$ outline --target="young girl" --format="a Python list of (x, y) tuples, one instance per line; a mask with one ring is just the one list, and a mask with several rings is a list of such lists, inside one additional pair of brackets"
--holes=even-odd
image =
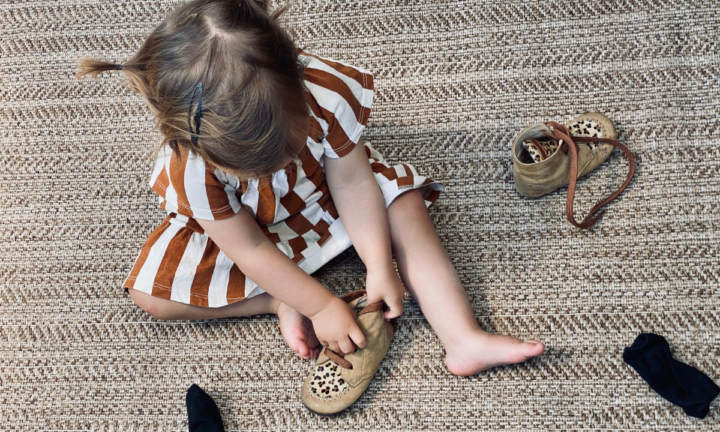
[[(494, 366), (521, 362), (544, 351), (543, 343), (483, 332), (479, 326), (455, 270), (426, 210), (438, 197), (443, 185), (419, 174), (410, 164), (387, 165), (382, 155), (361, 139), (373, 101), (373, 77), (368, 71), (298, 50), (276, 20), (283, 10), (268, 14), (268, 0), (196, 0), (178, 7), (153, 31), (133, 59), (122, 65), (83, 59), (77, 77), (117, 69), (126, 72), (133, 89), (145, 97), (164, 137), (150, 183), (168, 217), (150, 234), (123, 286), (138, 306), (154, 317), (166, 320), (207, 319), (277, 313), (281, 331), (290, 348), (304, 358), (316, 357), (321, 345), (346, 353), (365, 347), (364, 335), (354, 321), (354, 311), (309, 275), (353, 244), (367, 269), (366, 287), (369, 304), (382, 300), (387, 304), (386, 320), (402, 315), (404, 287), (410, 291), (446, 349), (446, 367), (456, 375), (471, 375)], [(399, 274), (394, 269), (391, 250), (395, 252)]]

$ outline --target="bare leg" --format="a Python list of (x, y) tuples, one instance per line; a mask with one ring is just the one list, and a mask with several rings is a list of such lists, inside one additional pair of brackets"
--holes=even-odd
[(508, 336), (486, 333), (479, 327), (465, 291), (461, 285), (455, 269), (438, 235), (419, 191), (413, 190), (404, 193), (394, 200), (388, 209), (392, 245), (401, 278), (405, 286), (418, 303), (423, 313), (445, 347), (446, 353), (446, 365), (453, 374), (467, 376), (496, 366), (522, 362), (530, 357), (542, 354), (545, 345), (537, 341), (523, 341)]
[(216, 308), (201, 307), (158, 298), (136, 290), (130, 289), (129, 293), (131, 297), (139, 307), (156, 318), (164, 320), (197, 320), (248, 316), (262, 314), (278, 314), (280, 330), (289, 347), (303, 358), (317, 357), (320, 345), (315, 335), (314, 330), (310, 321), (293, 309), (266, 293), (225, 306)]

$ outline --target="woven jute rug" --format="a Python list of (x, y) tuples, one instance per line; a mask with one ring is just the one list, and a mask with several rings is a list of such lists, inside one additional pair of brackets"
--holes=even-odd
[[(720, 198), (720, 1), (682, 0), (557, 0), (542, 2), (511, 0), (299, 0), (285, 18), (307, 50), (369, 69), (375, 74), (375, 104), (365, 136), (391, 163), (406, 162), (447, 186), (430, 211), (484, 329), (544, 341), (548, 351), (540, 358), (461, 379), (446, 370), (442, 346), (410, 298), (388, 356), (366, 394), (349, 411), (330, 419), (311, 414), (299, 401), (300, 387), (313, 362), (297, 358), (284, 344), (274, 316), (195, 322), (164, 322), (153, 319), (133, 304), (120, 287), (144, 241), (164, 215), (147, 183), (153, 165), (148, 159), (159, 138), (145, 103), (125, 87), (126, 76), (115, 72), (77, 81), (75, 60), (85, 56), (123, 63), (138, 49), (148, 33), (178, 3), (171, 1), (3, 1), (0, 5), (0, 402), (0, 430), (187, 431), (184, 392), (195, 382), (217, 400), (228, 431), (305, 430), (720, 430), (720, 409), (716, 400), (706, 420), (693, 419), (655, 393), (621, 360), (622, 351), (642, 331), (665, 335), (676, 357), (720, 379)], [(588, 111), (601, 111), (611, 118), (639, 161), (635, 180), (594, 229), (579, 231), (564, 220), (565, 188), (539, 199), (523, 199), (513, 188), (510, 142), (528, 124), (551, 120), (563, 122)], [(618, 150), (602, 166), (578, 183), (577, 218), (621, 183), (628, 165)], [(352, 248), (316, 273), (323, 284), (338, 294), (364, 287), (364, 266)]]

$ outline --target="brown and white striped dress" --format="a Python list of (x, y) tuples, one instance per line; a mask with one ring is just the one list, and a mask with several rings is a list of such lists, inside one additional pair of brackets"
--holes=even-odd
[[(324, 173), (324, 157), (337, 158), (347, 155), (358, 142), (369, 118), (373, 96), (373, 76), (364, 69), (300, 51), (300, 57), (306, 64), (304, 80), (311, 119), (311, 124), (305, 147), (296, 158), (283, 169), (263, 179), (244, 181), (226, 173), (195, 155), (184, 153), (179, 162), (168, 147), (160, 150), (149, 184), (159, 196), (159, 203), (168, 215), (145, 242), (123, 287), (138, 290), (151, 295), (188, 304), (210, 307), (220, 307), (263, 293), (263, 289), (244, 275), (203, 230), (195, 219), (219, 220), (233, 216), (243, 207), (253, 215), (265, 234), (284, 253), (309, 275), (352, 245), (329, 193)], [(420, 189), (428, 208), (438, 197), (444, 185), (418, 174), (413, 166), (405, 163), (389, 166), (381, 154), (365, 142), (365, 150), (387, 206), (405, 190)]]

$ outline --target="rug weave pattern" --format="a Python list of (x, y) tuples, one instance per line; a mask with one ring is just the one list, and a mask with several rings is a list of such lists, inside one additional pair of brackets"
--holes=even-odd
[[(74, 78), (75, 60), (85, 56), (122, 63), (138, 49), (145, 37), (177, 1), (31, 1), (9, 0), (0, 4), (0, 394), (0, 430), (185, 431), (184, 391), (196, 382), (217, 400), (229, 431), (325, 430), (720, 430), (717, 400), (704, 422), (693, 419), (657, 395), (621, 359), (622, 350), (643, 330), (665, 335), (677, 357), (720, 380), (720, 199), (720, 2), (696, 0), (555, 0), (539, 2), (512, 0), (303, 0), (289, 10), (286, 21), (295, 27), (297, 41), (312, 52), (361, 66), (374, 72), (376, 95), (366, 137), (391, 163), (406, 162), (447, 186), (430, 212), (485, 330), (545, 341), (547, 353), (522, 365), (499, 368), (470, 378), (453, 377), (443, 365), (443, 348), (410, 298), (391, 350), (366, 394), (346, 414), (324, 419), (307, 412), (299, 400), (300, 387), (312, 363), (295, 357), (284, 344), (273, 316), (203, 322), (160, 322), (145, 314), (119, 289), (144, 241), (164, 215), (147, 183), (152, 167), (149, 157), (159, 138), (144, 102), (125, 87), (126, 78), (119, 72), (104, 73), (96, 80)], [(638, 157), (636, 179), (592, 230), (578, 231), (564, 220), (565, 188), (538, 199), (523, 199), (513, 189), (510, 141), (525, 125), (550, 120), (565, 122), (587, 111), (601, 111), (614, 121), (621, 138)], [(577, 184), (576, 218), (618, 186), (628, 165), (617, 150), (604, 165)], [(323, 284), (339, 294), (364, 286), (364, 265), (352, 249), (316, 273)]]

